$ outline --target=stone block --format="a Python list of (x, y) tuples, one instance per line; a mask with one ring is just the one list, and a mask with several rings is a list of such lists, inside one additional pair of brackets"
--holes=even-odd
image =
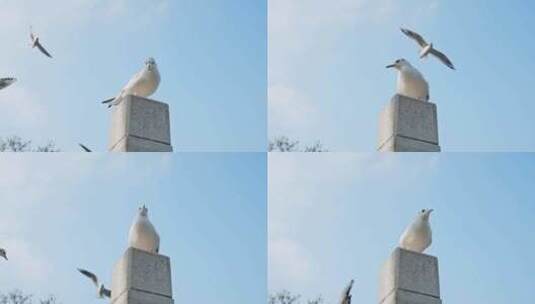
[(165, 103), (137, 96), (127, 95), (119, 105), (112, 107), (110, 136), (109, 141), (109, 151), (114, 152), (172, 152), (170, 129), (169, 106)]
[(129, 248), (117, 263), (114, 269), (112, 280), (112, 303), (123, 304), (130, 304), (143, 303), (147, 304), (172, 303), (172, 288), (170, 259), (165, 256), (151, 253), (133, 248)]
[(438, 133), (437, 110), (435, 104), (414, 99), (400, 95), (395, 95), (387, 106), (380, 112), (379, 122), (378, 151), (383, 152), (440, 152)]
[(381, 270), (380, 276), (379, 297), (379, 303), (390, 304), (415, 303), (429, 304), (440, 303), (440, 293), (439, 280), (438, 261), (436, 257), (399, 248), (396, 248)]

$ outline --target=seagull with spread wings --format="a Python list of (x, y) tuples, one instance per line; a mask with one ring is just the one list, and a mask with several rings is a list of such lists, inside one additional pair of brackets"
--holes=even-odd
[(78, 271), (87, 277), (91, 279), (94, 284), (97, 288), (97, 297), (102, 299), (106, 297), (109, 298), (111, 297), (111, 290), (105, 288), (103, 284), (99, 283), (98, 277), (96, 275), (89, 271), (82, 269), (78, 268)]
[(425, 58), (430, 54), (434, 56), (440, 60), (440, 61), (451, 69), (456, 70), (453, 64), (447, 56), (441, 52), (434, 48), (433, 43), (428, 43), (422, 36), (415, 32), (401, 27), (401, 31), (408, 37), (412, 39), (417, 42), (420, 47), (420, 58)]
[(40, 42), (40, 40), (38, 36), (33, 32), (32, 26), (30, 26), (30, 39), (31, 39), (30, 43), (32, 47), (33, 48), (37, 47), (43, 54), (50, 58), (52, 58), (52, 56), (50, 54), (43, 46)]

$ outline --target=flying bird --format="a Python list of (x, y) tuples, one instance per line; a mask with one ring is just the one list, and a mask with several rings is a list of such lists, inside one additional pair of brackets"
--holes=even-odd
[(79, 146), (86, 152), (91, 152), (93, 151), (84, 145), (80, 143), (79, 142)]
[(440, 61), (451, 69), (456, 70), (453, 64), (447, 56), (441, 52), (434, 48), (433, 43), (428, 43), (422, 36), (415, 32), (401, 27), (401, 31), (407, 36), (412, 39), (416, 41), (420, 47), (420, 58), (426, 58), (430, 54), (434, 56), (440, 60)]
[(17, 79), (16, 78), (8, 77), (6, 78), (0, 78), (0, 90), (5, 88), (11, 85), (17, 81)]
[(106, 100), (101, 103), (108, 104), (108, 108), (118, 104), (128, 95), (133, 95), (143, 97), (147, 97), (153, 94), (157, 89), (161, 80), (157, 65), (154, 58), (150, 57), (145, 61), (145, 65), (142, 70), (135, 74), (129, 81), (116, 97)]
[(340, 304), (351, 304), (351, 299), (352, 297), (351, 292), (352, 286), (353, 288), (354, 281), (352, 278), (351, 280), (347, 286), (343, 290), (340, 302)]
[(1, 248), (0, 249), (0, 257), (2, 257), (6, 260), (8, 260), (7, 253), (5, 249)]
[(429, 86), (423, 75), (406, 60), (404, 59), (398, 59), (392, 64), (387, 66), (386, 68), (394, 68), (398, 70), (397, 89), (397, 94), (398, 94), (422, 101), (429, 101)]
[(78, 268), (78, 271), (88, 278), (90, 278), (97, 288), (97, 297), (100, 298), (106, 298), (104, 297), (110, 298), (111, 296), (111, 292), (108, 288), (107, 290), (104, 285), (100, 283), (97, 276), (91, 272), (84, 269), (82, 269)]
[(31, 26), (30, 27), (30, 39), (31, 39), (30, 43), (32, 47), (33, 48), (37, 47), (43, 54), (50, 58), (52, 58), (52, 56), (50, 54), (43, 46), (40, 42), (40, 40), (38, 36), (34, 33)]
[(154, 227), (150, 221), (148, 217), (148, 209), (144, 206), (139, 208), (138, 214), (135, 218), (133, 222), (129, 231), (128, 242), (129, 247), (131, 247), (146, 251), (152, 253), (158, 253), (159, 251), (160, 240), (159, 236)]
[(406, 229), (401, 236), (399, 243), (401, 248), (404, 249), (421, 253), (425, 251), (432, 243), (432, 232), (429, 220), (430, 214), (434, 209), (422, 209), (410, 225)]

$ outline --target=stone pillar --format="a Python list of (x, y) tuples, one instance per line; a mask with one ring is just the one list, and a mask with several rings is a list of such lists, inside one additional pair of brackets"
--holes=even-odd
[(425, 102), (400, 95), (395, 95), (387, 106), (381, 111), (379, 119), (379, 137), (378, 152), (440, 152), (438, 136), (437, 110), (436, 105), (430, 102)]
[(381, 270), (380, 276), (379, 299), (379, 304), (441, 304), (439, 282), (438, 261), (436, 257), (406, 250), (400, 248), (396, 248)]
[(141, 97), (129, 95), (117, 106), (113, 106), (111, 110), (112, 112), (109, 148), (109, 152), (172, 152), (172, 148), (170, 138), (170, 130), (169, 107), (167, 104)]
[(165, 256), (151, 253), (133, 248), (128, 248), (123, 256), (116, 264), (113, 272), (111, 294), (111, 304), (173, 304), (172, 293), (170, 259)]

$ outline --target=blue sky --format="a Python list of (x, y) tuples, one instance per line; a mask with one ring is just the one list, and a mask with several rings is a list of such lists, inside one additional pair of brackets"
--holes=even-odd
[(266, 298), (266, 177), (266, 155), (258, 153), (236, 154), (183, 154), (170, 156), (162, 154), (106, 156), (95, 154), (61, 154), (50, 156), (6, 154), (0, 160), (0, 190), (1, 194), (0, 246), (7, 248), (10, 260), (0, 262), (0, 284), (2, 292), (16, 288), (38, 295), (55, 294), (62, 303), (103, 303), (96, 296), (94, 287), (76, 271), (76, 267), (86, 267), (101, 276), (105, 284), (111, 284), (112, 267), (126, 249), (128, 230), (140, 204), (145, 203), (149, 209), (149, 216), (161, 236), (160, 253), (171, 257), (173, 288), (175, 303), (262, 303)]
[(531, 301), (535, 274), (535, 266), (529, 261), (535, 254), (535, 244), (533, 240), (535, 205), (533, 182), (535, 178), (535, 156), (530, 154), (443, 154), (439, 155), (415, 154), (394, 155), (329, 153), (320, 155), (286, 154), (273, 154), (269, 156), (269, 246), (269, 292), (287, 289), (306, 298), (321, 295), (330, 303), (337, 303), (342, 289), (352, 277), (356, 279), (354, 303), (377, 303), (378, 277), (380, 268), (394, 249), (403, 230), (421, 208), (435, 208), (431, 220), (434, 242), (426, 252), (439, 258), (441, 296), (444, 303), (526, 303)]
[[(309, 143), (319, 139), (330, 151), (374, 151), (377, 144), (378, 114), (395, 92), (396, 74), (384, 66), (401, 57), (406, 58), (421, 70), (430, 83), (432, 100), (438, 107), (440, 143), (444, 151), (535, 151), (535, 122), (531, 115), (535, 110), (532, 93), (535, 45), (531, 37), (535, 36), (534, 2), (515, 0), (511, 1), (413, 0), (338, 0), (332, 1), (310, 0), (270, 0), (269, 8), (269, 137), (284, 135)], [(450, 57), (458, 69), (452, 72), (436, 60), (418, 61), (416, 44), (398, 31), (401, 25), (419, 32)]]
[[(159, 89), (151, 98), (170, 104), (172, 143), (176, 151), (264, 151), (266, 146), (267, 118), (266, 100), (267, 58), (266, 1), (232, 0), (175, 0), (54, 0), (45, 2), (36, 0), (2, 0), (1, 18), (3, 25), (0, 31), (4, 47), (0, 51), (0, 63), (1, 77), (15, 76), (20, 80), (16, 84), (0, 92), (0, 111), (4, 114), (0, 126), (0, 137), (17, 135), (43, 145), (51, 138), (64, 151), (80, 151), (76, 144), (80, 141), (98, 151), (105, 151), (107, 146), (110, 112), (99, 102), (118, 93), (134, 73), (141, 69), (146, 58), (150, 56), (156, 58), (162, 78)], [(55, 59), (50, 60), (28, 47), (28, 28), (31, 23)]]

